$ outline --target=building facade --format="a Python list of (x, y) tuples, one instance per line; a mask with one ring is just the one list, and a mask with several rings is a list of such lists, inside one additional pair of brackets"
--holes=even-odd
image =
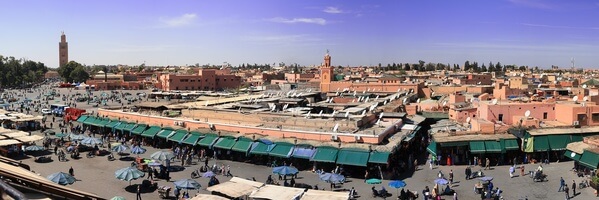
[(179, 90), (197, 90), (214, 91), (226, 89), (235, 89), (241, 86), (241, 77), (225, 73), (226, 72), (222, 70), (210, 69), (200, 69), (198, 74), (188, 75), (168, 74), (164, 74), (160, 76), (159, 80), (160, 84), (160, 88), (164, 91)]

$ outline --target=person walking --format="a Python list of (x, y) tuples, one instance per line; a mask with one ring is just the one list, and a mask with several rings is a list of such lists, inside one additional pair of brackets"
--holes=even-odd
[(153, 170), (150, 168), (148, 171), (148, 177), (147, 178), (153, 181)]
[(449, 176), (449, 183), (452, 184), (453, 183), (453, 179), (454, 175), (453, 176), (453, 171), (454, 170), (450, 169)]
[(490, 159), (488, 158), (486, 158), (485, 169), (484, 167), (485, 170), (490, 169)]
[(434, 162), (432, 158), (430, 158), (429, 161), (429, 167), (432, 171), (433, 167), (433, 162)]
[(138, 200), (142, 200), (141, 195), (141, 185), (139, 185), (137, 186), (136, 199)]
[(560, 176), (560, 186), (558, 190), (558, 192), (560, 192), (564, 190), (564, 187), (566, 184), (565, 185), (565, 181), (562, 176), (561, 178)]
[(226, 171), (227, 169), (226, 176), (229, 177), (229, 176), (233, 177), (233, 175), (231, 173), (230, 169), (230, 165), (227, 165)]
[(565, 185), (563, 191), (564, 189), (565, 196), (566, 198), (564, 199), (569, 200), (570, 198), (569, 193), (569, 189), (567, 185)]
[(575, 180), (573, 180), (572, 187), (572, 196), (576, 196), (576, 184)]
[(74, 176), (74, 168), (73, 170), (72, 165), (69, 170), (68, 170), (70, 175), (73, 176)]

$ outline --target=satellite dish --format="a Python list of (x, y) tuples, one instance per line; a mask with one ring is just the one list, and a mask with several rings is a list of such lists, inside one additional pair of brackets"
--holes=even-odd
[(584, 85), (583, 83), (582, 88), (586, 88), (585, 89), (588, 87), (585, 83)]
[(436, 93), (434, 92), (435, 91), (431, 92), (431, 96), (432, 96)]
[(531, 110), (527, 110), (525, 113), (525, 117), (527, 118), (530, 117), (531, 112), (529, 111)]
[(497, 99), (493, 99), (491, 103), (493, 105), (497, 105), (498, 101)]
[(584, 96), (586, 97), (583, 97), (583, 101), (588, 101), (588, 96)]
[(483, 82), (478, 82), (477, 85), (481, 85), (482, 83)]
[(557, 81), (553, 81), (554, 84), (557, 84)]
[(406, 104), (407, 102), (407, 98), (404, 98), (403, 100), (403, 104)]
[(538, 88), (541, 88), (542, 84), (540, 84), (539, 83)]
[(574, 102), (577, 102), (578, 100), (578, 96), (574, 96), (573, 99)]
[(470, 117), (467, 117), (466, 122), (469, 123), (470, 123), (471, 119)]
[(573, 89), (570, 87), (568, 87), (567, 90), (570, 91)]
[(443, 101), (443, 104), (441, 105), (446, 106), (447, 102), (448, 101)]
[(417, 99), (417, 103), (420, 103), (420, 99)]
[(526, 75), (522, 73), (522, 74), (519, 75), (522, 77), (524, 77)]

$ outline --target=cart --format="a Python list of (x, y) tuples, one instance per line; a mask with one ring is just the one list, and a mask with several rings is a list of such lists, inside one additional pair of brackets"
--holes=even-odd
[(170, 192), (171, 188), (167, 186), (160, 186), (158, 189), (159, 197), (162, 199), (168, 199), (170, 196)]

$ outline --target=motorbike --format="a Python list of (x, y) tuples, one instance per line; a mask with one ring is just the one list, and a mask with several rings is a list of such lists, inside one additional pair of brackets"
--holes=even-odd
[(201, 170), (197, 169), (193, 171), (192, 170), (191, 177), (193, 179), (201, 177), (200, 171)]
[(114, 154), (110, 154), (107, 156), (107, 160), (110, 161), (114, 161), (115, 159), (113, 155)]
[(87, 158), (91, 158), (95, 157), (95, 155), (93, 151), (89, 151), (86, 155)]
[(589, 184), (587, 180), (586, 179), (580, 182), (578, 187), (580, 188), (578, 189), (582, 189), (590, 186), (589, 185)]

